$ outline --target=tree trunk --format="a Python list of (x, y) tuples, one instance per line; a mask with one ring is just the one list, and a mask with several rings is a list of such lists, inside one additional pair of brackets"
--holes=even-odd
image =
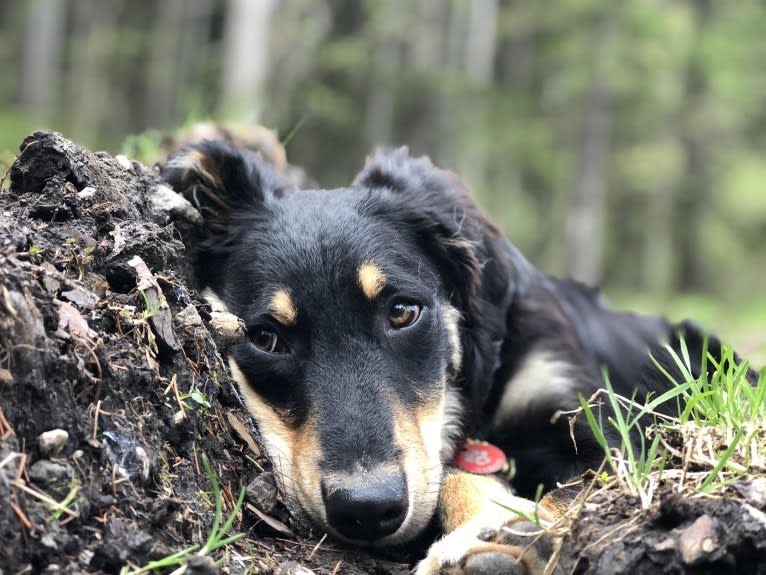
[(59, 90), (61, 64), (60, 60), (62, 52), (67, 4), (66, 0), (34, 0), (27, 5), (28, 15), (22, 55), (21, 94), (21, 105), (28, 110), (50, 118), (57, 102), (55, 97)]
[(263, 90), (268, 71), (269, 58), (268, 53), (270, 25), (276, 0), (229, 0), (224, 31), (224, 46), (220, 111), (225, 118), (251, 122), (257, 122), (261, 116)]
[(396, 90), (397, 72), (401, 65), (402, 42), (401, 32), (406, 26), (406, 19), (411, 8), (407, 3), (400, 0), (389, 0), (377, 6), (377, 12), (373, 15), (374, 49), (371, 65), (370, 79), (367, 91), (367, 102), (365, 118), (365, 130), (368, 147), (392, 144)]
[(603, 68), (603, 60), (613, 45), (614, 25), (605, 15), (605, 21), (601, 23), (595, 46), (597, 56), (589, 94), (586, 99), (582, 130), (581, 151), (577, 177), (573, 194), (573, 204), (568, 215), (566, 228), (569, 248), (568, 271), (571, 277), (590, 284), (597, 284), (601, 279), (603, 260), (604, 220), (607, 191), (607, 173), (612, 115), (610, 94)]
[(109, 3), (93, 0), (81, 0), (74, 3), (74, 59), (75, 64), (71, 74), (67, 77), (68, 85), (69, 108), (72, 112), (72, 134), (80, 141), (93, 142), (100, 141), (102, 124), (110, 121), (112, 117), (112, 81), (110, 63), (114, 60), (117, 24), (124, 7), (124, 1), (118, 0)]
[(700, 113), (707, 89), (704, 71), (695, 55), (699, 52), (702, 37), (710, 15), (711, 8), (709, 0), (699, 0), (694, 3), (696, 14), (695, 39), (693, 43), (692, 54), (687, 73), (684, 100), (684, 132), (682, 140), (686, 159), (686, 184), (678, 199), (676, 231), (679, 257), (678, 265), (677, 288), (682, 291), (690, 291), (699, 290), (704, 285), (704, 274), (699, 244), (699, 230), (712, 191), (709, 164), (713, 139), (705, 122), (704, 115)]

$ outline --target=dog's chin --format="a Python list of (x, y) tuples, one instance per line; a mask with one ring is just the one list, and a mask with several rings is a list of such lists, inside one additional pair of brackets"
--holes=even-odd
[(329, 526), (321, 528), (332, 537), (339, 541), (356, 547), (365, 548), (384, 548), (401, 546), (411, 542), (426, 529), (427, 524), (417, 525), (413, 523), (409, 524), (406, 523), (395, 532), (382, 538), (373, 540), (355, 539), (345, 537)]

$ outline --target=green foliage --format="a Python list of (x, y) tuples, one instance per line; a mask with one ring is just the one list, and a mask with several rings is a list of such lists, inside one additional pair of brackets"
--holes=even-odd
[[(200, 458), (213, 490), (214, 510), (214, 517), (210, 532), (205, 543), (201, 548), (197, 545), (193, 545), (158, 560), (152, 561), (142, 567), (135, 569), (124, 567), (121, 571), (121, 575), (138, 575), (184, 565), (188, 557), (193, 554), (200, 556), (206, 556), (235, 542), (244, 537), (246, 533), (237, 533), (233, 535), (227, 535), (242, 506), (246, 490), (244, 485), (231, 512), (225, 522), (221, 525), (223, 498), (220, 487), (205, 453), (201, 453)], [(173, 573), (180, 573), (184, 571), (174, 571)]]
[[(28, 18), (48, 14), (35, 4), (6, 8), (0, 26), (0, 60), (11, 82), (0, 90), (0, 166), (10, 163), (22, 138), (36, 128), (55, 127), (90, 148), (106, 147), (146, 162), (156, 159), (161, 134), (198, 119), (259, 121), (287, 135), (300, 124), (296, 137), (285, 137), (290, 158), (324, 187), (345, 186), (374, 147), (406, 144), (463, 176), (497, 223), (533, 262), (559, 275), (573, 272), (569, 218), (578, 201), (577, 183), (586, 164), (589, 99), (598, 84), (603, 91), (608, 153), (598, 171), (607, 194), (595, 237), (604, 245), (601, 277), (586, 278), (603, 284), (611, 291), (640, 290), (656, 300), (691, 290), (734, 299), (742, 306), (759, 294), (760, 271), (766, 260), (766, 196), (763, 192), (766, 150), (766, 5), (755, 0), (733, 2), (566, 0), (491, 3), (363, 0), (319, 3), (291, 0), (277, 3), (269, 18), (263, 86), (248, 108), (233, 118), (224, 110), (224, 69), (230, 64), (226, 2), (166, 4), (139, 0), (128, 10), (86, 12), (75, 2), (60, 10), (63, 39), (51, 61), (59, 67), (44, 75), (25, 55), (32, 40)], [(44, 94), (35, 94), (26, 81), (37, 73), (53, 82)], [(152, 67), (157, 60), (178, 64)]]
[(137, 161), (151, 164), (159, 158), (163, 136), (159, 130), (151, 129), (140, 133), (128, 135), (122, 142), (119, 153)]
[[(657, 367), (666, 374), (671, 386), (667, 391), (642, 405), (616, 394), (605, 373), (605, 391), (608, 417), (604, 418), (604, 408), (594, 399), (580, 398), (582, 410), (597, 441), (604, 451), (607, 464), (617, 481), (629, 493), (639, 496), (645, 508), (651, 503), (654, 489), (663, 476), (676, 470), (683, 470), (679, 482), (680, 489), (685, 479), (697, 492), (708, 493), (720, 490), (733, 481), (756, 474), (766, 475), (766, 368), (762, 369), (757, 383), (753, 385), (748, 378), (749, 362), (736, 362), (733, 348), (724, 345), (721, 359), (716, 359), (703, 352), (700, 377), (693, 377), (689, 351), (682, 340), (680, 353), (667, 348), (682, 378), (678, 381), (657, 362)], [(677, 405), (677, 417), (659, 415), (655, 408), (667, 402)], [(606, 438), (606, 427), (615, 428), (620, 439), (619, 446), (610, 447)], [(684, 476), (690, 467), (701, 468), (692, 482)], [(646, 415), (654, 416), (654, 424), (646, 425)], [(639, 446), (633, 445), (639, 437)], [(712, 367), (710, 377), (707, 368)]]

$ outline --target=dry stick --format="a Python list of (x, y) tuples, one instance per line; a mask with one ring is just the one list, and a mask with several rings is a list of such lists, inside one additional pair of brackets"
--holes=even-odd
[(97, 440), (98, 422), (100, 411), (101, 402), (100, 398), (96, 403), (94, 410), (94, 421), (92, 435), (92, 439), (95, 443)]
[(0, 439), (4, 440), (16, 435), (10, 423), (6, 418), (1, 407), (0, 408)]
[(171, 386), (178, 404), (181, 412), (186, 415), (185, 407), (180, 395), (177, 384), (177, 374), (174, 373), (171, 378), (170, 386)]
[[(21, 461), (18, 468), (16, 472), (15, 481), (22, 481), (22, 476), (26, 476), (26, 464), (28, 457), (26, 453), (21, 453), (21, 458), (20, 456)], [(28, 480), (28, 475), (27, 478)]]
[(25, 485), (21, 482), (16, 480), (10, 483), (10, 484), (19, 489), (25, 493), (42, 501), (57, 511), (60, 511), (74, 517), (79, 517), (79, 513), (70, 509), (67, 507), (57, 502), (45, 494), (41, 494)]
[(327, 533), (325, 533), (320, 540), (312, 550), (307, 557), (309, 560), (312, 559), (315, 554), (320, 547), (326, 539), (327, 537)]
[(30, 531), (34, 531), (34, 526), (26, 515), (20, 507), (13, 502), (9, 501), (9, 505), (16, 514), (24, 526)]
[(337, 574), (339, 571), (340, 567), (342, 564), (342, 559), (338, 561), (338, 562), (333, 570), (331, 575), (337, 575)]
[(16, 458), (23, 458), (24, 454), (16, 452), (12, 452), (1, 461), (0, 462), (0, 469), (1, 469), (6, 465)]
[(112, 467), (111, 478), (111, 488), (112, 494), (116, 501), (117, 497), (117, 493), (116, 491), (117, 483), (116, 477), (117, 469), (117, 465), (113, 463)]
[(96, 366), (98, 374), (98, 379), (101, 380), (103, 379), (103, 373), (101, 365), (99, 360), (95, 352), (95, 347), (90, 345), (91, 342), (85, 338), (72, 333), (74, 340), (83, 345), (90, 353)]

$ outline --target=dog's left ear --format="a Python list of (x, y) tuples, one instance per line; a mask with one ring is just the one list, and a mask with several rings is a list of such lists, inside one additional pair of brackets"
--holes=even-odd
[(499, 364), (500, 347), (506, 334), (507, 316), (514, 299), (525, 291), (533, 269), (529, 263), (488, 218), (471, 197), (469, 192), (455, 174), (435, 167), (427, 157), (412, 158), (405, 147), (390, 152), (381, 152), (369, 159), (364, 169), (353, 181), (356, 187), (381, 190), (382, 207), (379, 216), (388, 218), (406, 234), (415, 231), (416, 239), (438, 268), (452, 303), (462, 314), (461, 334), (463, 350), (462, 383), (474, 400), (474, 409), (478, 410), (488, 394), (493, 375)]

